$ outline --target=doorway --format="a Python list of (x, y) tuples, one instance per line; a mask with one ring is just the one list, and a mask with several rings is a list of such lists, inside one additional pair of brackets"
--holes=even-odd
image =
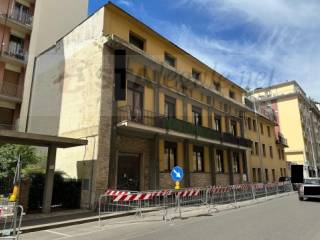
[(140, 191), (140, 163), (141, 155), (139, 154), (132, 154), (120, 153), (118, 159), (117, 183), (117, 189), (124, 190)]

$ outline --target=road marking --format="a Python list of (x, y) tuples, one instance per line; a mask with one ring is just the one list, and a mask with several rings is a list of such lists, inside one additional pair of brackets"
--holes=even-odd
[(45, 230), (45, 231), (53, 234), (60, 235), (64, 237), (72, 237), (72, 235), (62, 233), (50, 230)]

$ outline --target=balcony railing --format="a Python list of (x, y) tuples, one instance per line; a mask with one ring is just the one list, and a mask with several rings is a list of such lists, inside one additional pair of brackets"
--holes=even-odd
[(28, 12), (21, 11), (17, 10), (13, 10), (8, 16), (9, 18), (18, 22), (24, 25), (32, 26), (32, 20), (33, 19), (32, 15)]
[(20, 61), (25, 62), (27, 61), (27, 53), (22, 51), (12, 50), (13, 49), (9, 49), (5, 51), (4, 50), (2, 54), (8, 57), (14, 58)]
[(287, 139), (285, 138), (284, 137), (281, 133), (278, 133), (278, 137), (276, 142), (278, 143), (276, 144), (282, 144), (280, 145), (288, 146)]
[(171, 130), (185, 134), (187, 134), (205, 138), (209, 139), (242, 146), (247, 147), (251, 147), (252, 144), (250, 140), (248, 139), (236, 137), (234, 135), (227, 133), (221, 133), (213, 129), (201, 126), (197, 126), (193, 124), (179, 119), (156, 115), (155, 113), (149, 111), (137, 109), (133, 110), (130, 106), (126, 106), (118, 108), (118, 114), (117, 118), (118, 122), (129, 121), (145, 125), (164, 129)]
[(3, 82), (1, 86), (0, 84), (0, 94), (3, 95), (11, 97), (20, 97), (19, 90), (19, 85), (4, 81)]
[(16, 128), (14, 124), (1, 124), (0, 122), (0, 130), (16, 130)]

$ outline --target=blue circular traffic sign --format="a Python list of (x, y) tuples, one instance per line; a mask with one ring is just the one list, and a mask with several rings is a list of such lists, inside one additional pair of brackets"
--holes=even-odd
[(172, 180), (176, 182), (180, 182), (183, 178), (184, 176), (184, 172), (182, 168), (178, 166), (177, 166), (173, 168), (170, 175), (171, 175)]

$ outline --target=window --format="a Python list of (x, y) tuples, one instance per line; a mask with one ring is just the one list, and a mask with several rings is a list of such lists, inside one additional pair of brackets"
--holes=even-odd
[(249, 118), (247, 119), (248, 123), (248, 129), (251, 130), (252, 128), (252, 122), (251, 118)]
[(265, 169), (265, 176), (266, 182), (270, 182), (269, 181), (268, 169)]
[(224, 171), (224, 166), (223, 151), (221, 150), (217, 150), (216, 153), (216, 172), (219, 173), (223, 173)]
[(167, 64), (173, 67), (176, 67), (176, 58), (175, 58), (171, 55), (167, 53), (165, 53), (164, 59), (166, 64)]
[(270, 157), (273, 158), (273, 150), (272, 146), (269, 146)]
[(193, 148), (193, 163), (195, 172), (203, 172), (204, 170), (204, 160), (203, 147), (195, 146)]
[(197, 126), (201, 126), (202, 124), (202, 122), (201, 109), (193, 106), (192, 109), (193, 124), (195, 124)]
[(267, 157), (266, 156), (266, 148), (265, 144), (262, 144), (263, 156)]
[(177, 166), (177, 144), (173, 142), (165, 142), (164, 162), (164, 170), (167, 171), (171, 171), (173, 167)]
[(20, 74), (16, 72), (4, 69), (4, 75), (2, 85), (1, 93), (8, 96), (14, 96), (14, 97), (18, 96), (19, 92), (18, 90), (19, 86)]
[(286, 159), (284, 150), (283, 149), (281, 150), (282, 154), (282, 160), (285, 160)]
[(221, 132), (221, 116), (215, 116), (215, 130), (219, 132)]
[(237, 125), (236, 121), (231, 120), (230, 123), (230, 132), (233, 136), (237, 136)]
[(257, 142), (255, 142), (255, 147), (256, 155), (259, 155), (259, 147)]
[(14, 116), (14, 110), (0, 107), (0, 129), (11, 129), (12, 127)]
[(17, 2), (15, 2), (14, 8), (12, 12), (12, 17), (16, 20), (22, 22), (26, 24), (31, 24), (31, 16), (29, 7), (28, 7)]
[(176, 100), (173, 98), (166, 96), (165, 99), (165, 116), (171, 118), (175, 118), (176, 116)]
[(239, 154), (234, 152), (233, 155), (233, 172), (236, 173), (240, 173), (240, 163)]
[(214, 85), (215, 91), (216, 89), (219, 93), (221, 90), (221, 86), (220, 82), (216, 82), (215, 80)]
[(284, 167), (283, 170), (284, 176), (287, 176), (286, 171), (286, 169)]
[(254, 119), (253, 121), (253, 130), (256, 131), (257, 129), (256, 121)]
[(262, 136), (264, 133), (264, 128), (262, 123), (260, 123), (260, 129)]
[(262, 182), (262, 177), (261, 170), (262, 169), (258, 168), (258, 182)]
[(284, 169), (280, 168), (280, 176), (283, 177), (283, 170)]
[(145, 46), (144, 47), (145, 43), (145, 40), (137, 35), (131, 32), (129, 34), (129, 42), (135, 46), (142, 50), (144, 50)]
[(253, 182), (257, 182), (257, 176), (256, 173), (257, 175), (256, 170), (255, 168), (252, 168), (253, 178)]
[(272, 169), (272, 181), (275, 182), (276, 182), (275, 169)]
[(130, 120), (137, 122), (141, 122), (143, 117), (143, 87), (139, 85), (129, 82), (128, 81), (127, 98), (127, 103), (129, 107), (130, 113)]
[(194, 69), (192, 69), (192, 77), (197, 80), (200, 80), (201, 73), (198, 71)]
[(271, 137), (271, 131), (270, 126), (267, 126), (268, 137)]
[(22, 57), (20, 58), (24, 59), (24, 39), (21, 38), (13, 35), (10, 36), (9, 44), (9, 48), (8, 50), (9, 54), (15, 55), (17, 57)]
[(233, 99), (235, 99), (235, 92), (230, 90), (229, 93), (229, 97)]

